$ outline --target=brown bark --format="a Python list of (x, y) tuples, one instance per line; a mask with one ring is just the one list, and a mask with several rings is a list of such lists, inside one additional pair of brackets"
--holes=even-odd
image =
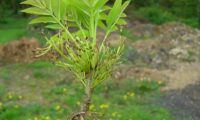
[(85, 89), (85, 97), (83, 103), (83, 105), (81, 107), (81, 112), (75, 114), (72, 118), (72, 119), (69, 120), (85, 120), (83, 119), (89, 115), (89, 108), (91, 103), (92, 93), (91, 81), (89, 80), (88, 79), (88, 83)]
[(92, 92), (91, 86), (89, 85), (88, 85), (85, 90), (85, 96), (81, 110), (83, 112), (87, 115), (87, 113), (88, 113), (91, 102)]

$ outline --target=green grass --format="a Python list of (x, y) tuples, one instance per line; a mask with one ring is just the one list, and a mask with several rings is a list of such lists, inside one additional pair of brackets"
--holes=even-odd
[(125, 28), (125, 29), (122, 30), (121, 35), (124, 36), (130, 40), (135, 41), (142, 39), (142, 38), (139, 37), (133, 34), (130, 30)]
[(157, 6), (153, 6), (151, 7), (140, 8), (137, 12), (140, 12), (137, 14), (141, 14), (145, 17), (144, 18), (155, 24), (158, 24), (159, 25), (167, 22), (176, 21), (177, 19), (178, 18), (171, 13)]
[(132, 11), (133, 17), (137, 18), (141, 20), (146, 20), (154, 24), (160, 25), (168, 22), (173, 22), (175, 21), (184, 23), (190, 26), (195, 28), (199, 27), (198, 22), (198, 18), (194, 16), (195, 17), (183, 17), (173, 14), (171, 11), (164, 8), (163, 7), (154, 5), (155, 6), (140, 7), (139, 9)]
[(24, 37), (28, 38), (32, 38), (33, 37), (37, 39), (42, 43), (43, 43), (43, 39), (39, 34), (39, 33), (31, 31), (30, 30), (27, 26), (28, 26), (28, 20), (29, 22), (28, 18), (16, 17), (7, 17), (5, 23), (0, 23), (0, 44), (3, 44), (7, 43), (11, 41), (20, 39)]
[[(51, 63), (40, 61), (34, 63), (28, 64), (19, 64), (7, 65), (3, 67), (3, 71), (9, 71), (9, 75), (12, 79), (11, 78), (8, 82), (6, 77), (0, 77), (1, 82), (0, 89), (0, 120), (65, 120), (71, 115), (75, 112), (79, 110), (84, 91), (82, 87), (78, 82), (74, 81), (70, 74), (54, 66)], [(156, 81), (142, 81), (128, 80), (120, 81), (110, 80), (100, 86), (94, 91), (93, 100), (90, 110), (94, 112), (97, 112), (97, 116), (102, 120), (172, 120), (171, 116), (168, 110), (164, 108), (157, 106), (153, 104), (155, 100), (159, 98), (162, 94), (159, 90), (163, 85)], [(93, 120), (92, 118), (88, 118), (88, 120)], [(4, 74), (6, 73), (0, 72)]]
[(52, 63), (44, 61), (37, 61), (37, 62), (30, 64), (25, 65), (28, 67), (26, 68), (33, 69), (41, 69), (44, 68), (42, 69), (47, 68), (51, 68), (55, 66), (52, 64)]
[(20, 19), (14, 18), (9, 18), (7, 21), (7, 23), (1, 24), (0, 25), (0, 43), (6, 43), (12, 40), (15, 40), (20, 38), (27, 34), (27, 19), (18, 18)]
[(1, 39), (0, 43), (4, 43), (8, 42), (12, 40), (16, 40), (22, 37), (23, 37), (26, 32), (26, 30), (25, 29), (15, 28), (10, 28), (12, 29), (2, 30), (4, 29), (0, 30), (0, 33)]
[(3, 78), (5, 80), (9, 80), (11, 77), (9, 73), (9, 70), (7, 69), (0, 69), (0, 74), (1, 78)]

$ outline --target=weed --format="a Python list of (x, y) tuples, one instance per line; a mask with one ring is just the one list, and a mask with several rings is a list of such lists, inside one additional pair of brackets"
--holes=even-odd
[(140, 39), (141, 38), (135, 35), (128, 29), (124, 28), (121, 33), (121, 35), (126, 37), (127, 39), (128, 37), (128, 40), (136, 41)]
[(1, 69), (0, 72), (0, 78), (5, 79), (3, 80), (7, 80), (11, 79), (10, 73), (8, 69)]
[(168, 22), (177, 20), (177, 19), (174, 15), (167, 11), (157, 6), (154, 6), (150, 7), (141, 8), (137, 11), (141, 14), (144, 15), (144, 19), (145, 18), (151, 22), (155, 24), (162, 24)]
[[(0, 85), (0, 102), (3, 106), (3, 109), (0, 109), (0, 120), (25, 120), (32, 119), (30, 120), (38, 119), (45, 120), (48, 118), (54, 120), (60, 119), (61, 120), (66, 120), (69, 116), (65, 115), (72, 115), (74, 111), (78, 111), (82, 103), (80, 100), (83, 99), (84, 90), (78, 82), (66, 80), (65, 84), (57, 84), (64, 80), (62, 80), (64, 76), (59, 76), (53, 71), (49, 71), (49, 67), (41, 68), (32, 64), (22, 65), (21, 64), (17, 65), (7, 66), (2, 69), (5, 69), (15, 71), (16, 74), (23, 74), (13, 77), (12, 82), (18, 85), (13, 86), (6, 82)], [(93, 102), (90, 107), (90, 111), (97, 113), (96, 115), (99, 119), (106, 120), (112, 119), (113, 120), (154, 120), (172, 120), (168, 110), (158, 106), (154, 106), (153, 104), (155, 100), (159, 99), (160, 95), (161, 94), (159, 90), (163, 83), (160, 81), (149, 81), (145, 80), (141, 81), (129, 80), (124, 80), (119, 83), (114, 80), (109, 80), (103, 85), (98, 86), (95, 90), (93, 96)], [(41, 77), (30, 76), (29, 81), (21, 80), (26, 73), (27, 65), (30, 71), (44, 71), (51, 75), (51, 77), (48, 77), (48, 82), (41, 80)], [(26, 88), (27, 86), (30, 92), (24, 93), (23, 89), (16, 94), (16, 90), (20, 90), (22, 86)], [(29, 83), (33, 82), (37, 81), (37, 86), (30, 86)], [(59, 68), (55, 67), (53, 65), (51, 69), (55, 69), (55, 71), (59, 72)], [(11, 95), (13, 99), (8, 99), (9, 95)], [(7, 93), (6, 89), (13, 90), (8, 92)], [(42, 61), (37, 64), (42, 64), (43, 67)], [(19, 99), (19, 96), (22, 96), (22, 99)], [(93, 118), (89, 118), (89, 120), (93, 120)], [(38, 86), (41, 89), (37, 89)], [(54, 86), (50, 85), (53, 84)]]
[(0, 22), (0, 35), (1, 37), (0, 44), (4, 44), (14, 40), (17, 40), (23, 37), (33, 38), (31, 37), (33, 37), (38, 39), (40, 43), (44, 43), (44, 39), (41, 36), (41, 35), (36, 32), (31, 31), (28, 27), (27, 29), (28, 22), (28, 18), (22, 18), (10, 17), (5, 18), (7, 19), (7, 23), (5, 24), (1, 24)]
[(53, 67), (53, 64), (49, 62), (45, 61), (38, 61), (27, 65), (27, 68), (32, 69), (41, 69), (44, 68), (42, 69), (49, 68)]
[(43, 79), (51, 77), (51, 75), (50, 74), (43, 71), (40, 71), (37, 70), (33, 71), (33, 77), (37, 79)]

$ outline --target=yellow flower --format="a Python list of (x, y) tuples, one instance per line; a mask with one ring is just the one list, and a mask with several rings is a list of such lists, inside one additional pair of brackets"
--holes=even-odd
[(132, 97), (136, 95), (135, 94), (134, 92), (128, 92), (128, 96)]
[(14, 108), (16, 108), (16, 109), (20, 107), (17, 105), (15, 105)]
[(63, 88), (63, 92), (66, 93), (67, 91), (67, 89), (65, 88)]
[(140, 80), (143, 81), (144, 79), (145, 78), (141, 76)]
[(96, 105), (91, 104), (93, 105), (90, 105), (89, 110), (94, 110), (95, 106)]
[(60, 105), (58, 105), (54, 108), (58, 111), (61, 109)]
[(158, 82), (159, 85), (163, 84), (163, 83), (160, 79)]
[(35, 120), (39, 120), (36, 116), (34, 119)]
[(109, 108), (109, 105), (107, 104), (101, 104), (100, 107), (101, 109), (105, 109)]
[(12, 99), (14, 97), (12, 95), (8, 95), (8, 99)]
[(81, 104), (78, 100), (76, 104), (79, 106), (81, 105), (79, 104)]
[(7, 95), (8, 99), (12, 99), (13, 98), (12, 93), (9, 92)]
[(20, 99), (21, 101), (22, 97), (21, 94), (20, 96), (19, 94), (18, 99)]
[(118, 113), (117, 112), (113, 112), (112, 115), (114, 118)]
[(0, 104), (0, 110), (3, 106), (3, 103), (1, 101)]
[(45, 120), (50, 120), (50, 118), (51, 117), (47, 116), (46, 115)]
[(124, 100), (127, 100), (128, 98), (127, 94), (126, 96), (125, 94), (123, 97)]

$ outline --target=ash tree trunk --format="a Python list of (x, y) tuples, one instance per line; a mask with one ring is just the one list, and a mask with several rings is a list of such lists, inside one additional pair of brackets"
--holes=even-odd
[(85, 96), (81, 110), (81, 111), (85, 113), (85, 115), (87, 115), (89, 111), (89, 109), (91, 102), (92, 94), (92, 90), (90, 81), (89, 80), (88, 84), (85, 89)]

